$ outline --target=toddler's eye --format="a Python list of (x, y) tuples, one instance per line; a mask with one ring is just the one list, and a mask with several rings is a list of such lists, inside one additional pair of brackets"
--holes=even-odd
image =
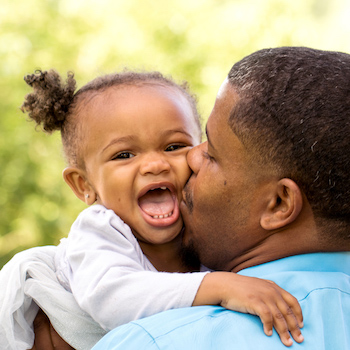
[(117, 154), (113, 157), (113, 161), (115, 159), (128, 159), (134, 157), (134, 155), (132, 153), (128, 152), (121, 152)]
[(185, 145), (177, 144), (171, 144), (173, 145), (169, 145), (165, 150), (166, 152), (170, 152), (178, 150), (178, 149), (186, 147)]

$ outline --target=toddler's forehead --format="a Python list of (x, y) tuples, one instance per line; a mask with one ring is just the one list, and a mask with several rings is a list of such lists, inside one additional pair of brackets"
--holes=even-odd
[(159, 99), (167, 100), (171, 98), (179, 104), (182, 104), (188, 106), (193, 114), (192, 107), (190, 102), (185, 94), (177, 87), (159, 83), (149, 82), (142, 82), (144, 83), (132, 84), (124, 84), (112, 86), (99, 91), (87, 91), (77, 104), (77, 110), (81, 110), (87, 108), (99, 108), (106, 107), (106, 104), (111, 103), (123, 103), (123, 100), (132, 98), (135, 104), (145, 95), (155, 96)]
[(144, 82), (140, 83), (114, 85), (103, 89), (98, 90), (94, 90), (85, 92), (78, 103), (79, 105), (81, 104), (87, 108), (91, 101), (97, 103), (101, 102), (104, 103), (108, 101), (125, 97), (126, 95), (130, 96), (134, 95), (135, 101), (136, 102), (141, 92), (141, 94), (145, 93), (157, 95), (161, 98), (161, 94), (164, 94), (164, 99), (167, 96), (172, 96), (182, 103), (190, 105), (190, 103), (186, 97), (185, 93), (178, 87), (164, 84), (156, 82)]
[[(181, 116), (188, 120), (192, 119), (196, 125), (196, 129), (195, 134), (198, 130), (198, 140), (201, 141), (201, 128), (198, 115), (195, 111), (193, 106), (183, 91), (178, 86), (172, 86), (156, 82), (144, 82), (136, 84), (124, 84), (112, 86), (99, 91), (91, 91), (86, 94), (80, 102), (76, 111), (81, 115), (85, 115), (84, 125), (87, 121), (87, 114), (94, 118), (101, 118), (101, 113), (109, 109), (113, 109), (118, 108), (121, 112), (129, 104), (137, 105), (139, 100), (141, 106), (144, 101), (155, 96), (156, 96), (156, 100), (170, 102), (178, 107), (182, 111)], [(118, 119), (118, 113), (114, 116)], [(159, 108), (156, 104), (154, 108)], [(140, 107), (140, 112), (142, 111), (142, 107)]]

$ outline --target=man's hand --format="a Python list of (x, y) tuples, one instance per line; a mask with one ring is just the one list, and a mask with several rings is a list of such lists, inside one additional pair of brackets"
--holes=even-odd
[(34, 343), (32, 350), (75, 350), (71, 346), (62, 339), (54, 329), (51, 324), (48, 318), (40, 308), (33, 324), (35, 336)]

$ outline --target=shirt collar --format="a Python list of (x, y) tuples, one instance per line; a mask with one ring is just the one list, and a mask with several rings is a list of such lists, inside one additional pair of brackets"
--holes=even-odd
[(265, 275), (269, 275), (272, 273), (276, 273), (290, 271), (317, 271), (321, 272), (324, 271), (341, 272), (350, 275), (350, 252), (333, 252), (329, 253), (314, 253), (291, 256), (244, 269), (237, 273), (247, 276), (263, 277)]

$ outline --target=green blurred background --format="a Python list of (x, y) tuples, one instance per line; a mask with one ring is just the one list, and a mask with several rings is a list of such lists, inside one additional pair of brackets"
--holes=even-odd
[(232, 64), (244, 56), (261, 48), (290, 45), (294, 45), (350, 52), (350, 0), (342, 0), (162, 0), (2, 0), (0, 6), (0, 227), (0, 267), (18, 251), (37, 245), (57, 244), (60, 238), (66, 235), (77, 214), (85, 207), (73, 194), (63, 180), (61, 174), (64, 167), (59, 134), (50, 136), (36, 130), (34, 126), (19, 109), (25, 95), (29, 90), (22, 77), (38, 68), (45, 69), (56, 68), (63, 76), (69, 69), (75, 72), (79, 87), (98, 75), (122, 69), (126, 66), (132, 68), (155, 69), (171, 75), (178, 80), (188, 80), (192, 89), (198, 95), (200, 111), (205, 121), (215, 100), (216, 92)]

